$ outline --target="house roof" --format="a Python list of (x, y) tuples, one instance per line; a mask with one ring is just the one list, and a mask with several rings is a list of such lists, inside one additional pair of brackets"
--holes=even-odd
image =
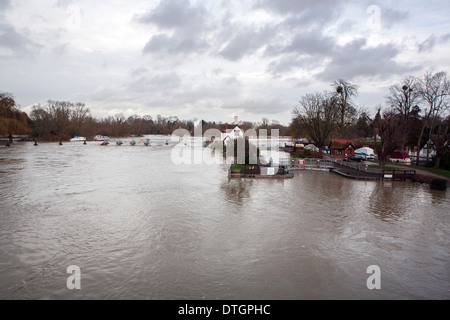
[(432, 145), (435, 146), (437, 141), (438, 142), (443, 143), (444, 146), (449, 146), (449, 141), (450, 141), (449, 137), (450, 135), (445, 136), (441, 136), (434, 134), (435, 135), (431, 135), (430, 140)]
[(406, 159), (410, 158), (410, 157), (406, 151), (396, 151), (391, 154), (390, 158), (397, 159)]
[(238, 125), (234, 124), (221, 124), (220, 127), (220, 131), (223, 133), (231, 133), (236, 127), (240, 129), (240, 127)]
[(353, 140), (348, 140), (332, 139), (330, 143), (330, 148), (339, 149), (344, 149), (351, 145), (354, 149), (355, 148)]

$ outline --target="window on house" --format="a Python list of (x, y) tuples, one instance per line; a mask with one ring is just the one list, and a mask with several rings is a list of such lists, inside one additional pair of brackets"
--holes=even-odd
[(352, 154), (353, 151), (352, 148), (349, 148), (348, 150), (348, 154)]
[(342, 150), (337, 150), (337, 155), (342, 155)]

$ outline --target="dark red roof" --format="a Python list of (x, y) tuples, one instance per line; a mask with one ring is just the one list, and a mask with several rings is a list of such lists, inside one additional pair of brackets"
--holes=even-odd
[(397, 159), (409, 159), (410, 157), (406, 151), (396, 151), (391, 154), (390, 158)]
[(331, 148), (336, 149), (344, 149), (351, 145), (352, 146), (354, 147), (354, 143), (353, 140), (346, 140), (332, 139), (330, 143), (330, 150)]
[(237, 127), (240, 127), (236, 124), (222, 124), (219, 126), (219, 130), (223, 133), (227, 133), (229, 130), (233, 130)]

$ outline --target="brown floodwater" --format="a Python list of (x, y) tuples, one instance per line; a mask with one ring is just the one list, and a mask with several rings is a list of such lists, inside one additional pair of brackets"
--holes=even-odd
[[(428, 186), (407, 182), (382, 182), (349, 180), (327, 172), (300, 172), (292, 180), (229, 180), (226, 165), (174, 165), (171, 160), (171, 147), (157, 145), (147, 148), (143, 146), (101, 147), (98, 143), (80, 144), (40, 144), (37, 148), (29, 143), (0, 149), (0, 299), (321, 299), (450, 299), (450, 265), (449, 246), (450, 224), (450, 192), (431, 191)], [(81, 290), (69, 290), (66, 285), (67, 269), (71, 264), (81, 268)], [(368, 290), (366, 283), (368, 278), (367, 267), (377, 265), (381, 270), (381, 290)]]

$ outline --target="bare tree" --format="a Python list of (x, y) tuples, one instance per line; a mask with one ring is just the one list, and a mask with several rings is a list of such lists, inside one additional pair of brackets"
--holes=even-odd
[(293, 111), (294, 119), (293, 123), (296, 123), (302, 127), (316, 144), (320, 149), (324, 146), (336, 124), (337, 114), (337, 106), (338, 102), (335, 95), (328, 92), (323, 93), (307, 94), (300, 102), (301, 108), (295, 108)]
[(444, 153), (448, 150), (449, 146), (448, 144), (450, 137), (449, 129), (450, 125), (450, 116), (447, 117), (447, 118), (438, 125), (438, 130), (436, 135), (433, 135), (433, 141), (435, 146), (436, 154), (435, 168), (440, 168), (441, 159)]
[[(386, 162), (390, 155), (400, 147), (404, 142), (405, 137), (402, 131), (401, 125), (401, 117), (393, 112), (392, 110), (387, 111), (382, 114), (380, 108), (377, 114), (372, 122), (372, 127), (374, 134), (375, 146), (375, 150), (378, 156), (380, 168), (383, 168)], [(377, 137), (378, 135), (381, 141), (377, 141)]]
[(75, 103), (77, 104), (72, 104), (70, 105), (71, 111), (71, 121), (78, 125), (81, 125), (88, 118), (90, 114), (90, 110), (86, 107), (84, 103)]
[[(419, 161), (420, 150), (422, 145), (422, 140), (427, 124), (429, 127), (429, 135), (430, 137), (435, 128), (436, 119), (437, 119), (449, 110), (450, 100), (450, 82), (446, 72), (439, 72), (435, 74), (428, 70), (420, 81), (419, 91), (422, 99), (427, 106), (424, 117), (424, 122), (417, 146), (418, 151), (417, 154), (417, 164)], [(427, 142), (427, 161), (429, 158), (429, 154), (430, 146)]]
[(0, 135), (7, 135), (12, 143), (12, 136), (16, 134), (26, 134), (29, 132), (28, 125), (28, 116), (17, 108), (15, 100), (12, 94), (4, 93), (0, 93)]
[[(404, 79), (401, 85), (397, 85), (391, 86), (389, 90), (391, 94), (386, 97), (386, 102), (392, 109), (396, 113), (400, 116), (400, 124), (404, 135), (408, 137), (413, 127), (410, 126), (414, 109), (419, 103), (421, 98), (420, 91), (420, 87), (417, 78), (411, 76)], [(405, 148), (405, 144), (399, 147), (403, 150)], [(407, 139), (403, 139), (406, 144)]]
[(356, 121), (357, 116), (357, 112), (356, 108), (352, 105), (352, 99), (358, 95), (358, 90), (356, 86), (342, 79), (338, 79), (340, 80), (335, 81), (332, 85), (336, 92), (336, 96), (338, 109), (337, 119), (338, 127), (338, 132), (341, 137), (344, 137), (346, 129)]

